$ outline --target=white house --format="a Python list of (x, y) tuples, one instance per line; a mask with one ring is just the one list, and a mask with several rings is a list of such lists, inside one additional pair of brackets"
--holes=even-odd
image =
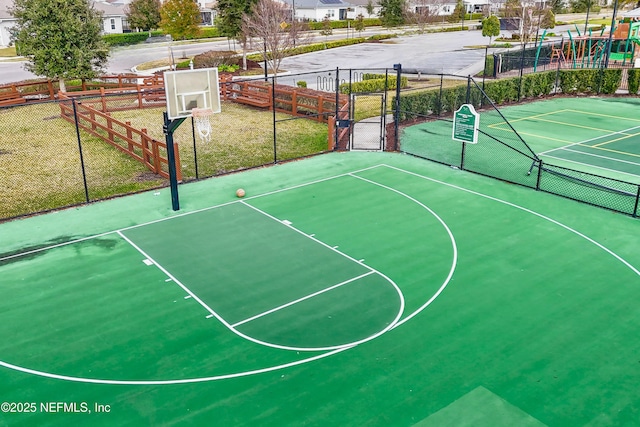
[[(126, 15), (124, 12), (124, 6), (113, 5), (105, 2), (93, 2), (95, 9), (103, 13), (103, 33), (107, 34), (114, 33), (122, 33), (126, 24)], [(0, 0), (0, 47), (11, 46), (10, 30), (17, 22), (8, 9), (13, 6), (13, 0)]]
[[(361, 15), (365, 18), (375, 18), (379, 17), (379, 13), (381, 8), (377, 0), (349, 0), (354, 11), (353, 13), (354, 17)], [(370, 2), (371, 4), (371, 14), (367, 11)]]
[(10, 13), (8, 9), (14, 2), (11, 0), (0, 0), (0, 47), (5, 47), (10, 45), (10, 34), (9, 30), (14, 24), (14, 19)]
[(322, 21), (326, 18), (333, 20), (337, 20), (356, 19), (355, 8), (350, 2), (342, 0), (280, 0), (292, 10), (292, 15), (298, 20)]
[(126, 14), (124, 11), (125, 6), (107, 3), (108, 2), (95, 1), (93, 5), (95, 9), (103, 13), (103, 34), (123, 33), (126, 22)]

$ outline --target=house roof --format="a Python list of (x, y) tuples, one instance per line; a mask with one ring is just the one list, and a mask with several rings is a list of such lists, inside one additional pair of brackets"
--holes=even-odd
[[(94, 1), (93, 4), (96, 10), (103, 12), (104, 16), (125, 16), (124, 7), (121, 5), (113, 5), (106, 2), (98, 1)], [(13, 0), (0, 0), (0, 19), (7, 19), (11, 20), (13, 17), (9, 11), (9, 7), (13, 7)]]
[[(323, 9), (341, 7), (347, 8), (353, 5), (343, 0), (295, 0), (295, 9)], [(294, 0), (280, 0), (284, 3), (292, 7)]]
[(640, 8), (637, 8), (626, 12), (622, 14), (622, 17), (627, 18), (639, 18), (640, 16)]
[(125, 16), (124, 5), (112, 4), (106, 2), (98, 1), (93, 1), (93, 5), (95, 9), (102, 12), (106, 16)]
[(11, 0), (0, 0), (0, 19), (12, 19), (12, 15), (10, 14), (8, 10), (10, 6), (13, 6), (13, 1)]

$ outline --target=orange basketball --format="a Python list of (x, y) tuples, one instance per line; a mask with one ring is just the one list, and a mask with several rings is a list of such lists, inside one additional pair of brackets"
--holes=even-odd
[(236, 196), (240, 198), (244, 197), (245, 195), (246, 194), (244, 189), (241, 188), (236, 191)]

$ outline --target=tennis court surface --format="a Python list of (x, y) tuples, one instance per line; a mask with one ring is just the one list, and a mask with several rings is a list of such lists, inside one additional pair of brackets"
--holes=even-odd
[[(397, 153), (334, 153), (180, 186), (181, 212), (172, 212), (168, 189), (132, 196), (0, 224), (0, 361), (1, 425), (81, 425), (360, 426), (576, 426), (635, 425), (640, 417), (640, 399), (635, 392), (640, 379), (637, 333), (640, 327), (640, 260), (638, 219)], [(242, 200), (235, 197), (236, 188), (248, 191)]]

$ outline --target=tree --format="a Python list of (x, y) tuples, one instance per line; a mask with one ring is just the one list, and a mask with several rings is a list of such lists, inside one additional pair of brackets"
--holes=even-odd
[(216, 22), (216, 26), (222, 36), (235, 39), (242, 33), (242, 22), (244, 14), (250, 14), (252, 6), (258, 1), (256, 0), (218, 0), (216, 6), (217, 13)]
[(367, 5), (366, 3), (365, 9), (367, 12), (369, 19), (375, 10), (375, 6), (373, 2), (373, 0), (368, 0)]
[(361, 35), (362, 32), (365, 28), (364, 20), (364, 16), (361, 14), (359, 14), (354, 21), (354, 26), (353, 28)]
[(160, 10), (161, 16), (161, 20), (160, 24), (164, 31), (170, 34), (173, 39), (183, 39), (192, 38), (198, 35), (199, 31), (199, 24), (201, 20), (200, 11), (197, 3), (192, 0), (168, 0), (162, 6)]
[(601, 8), (596, 0), (569, 0), (569, 5), (572, 13), (584, 13), (590, 11), (595, 13), (599, 12)]
[(380, 0), (379, 3), (381, 7), (379, 14), (382, 24), (386, 27), (398, 26), (405, 23), (406, 6), (406, 0)]
[(259, 0), (253, 6), (251, 12), (243, 14), (242, 26), (243, 32), (248, 38), (254, 37), (258, 39), (263, 56), (266, 58), (269, 70), (275, 75), (279, 69), (281, 62), (295, 46), (296, 42), (304, 42), (303, 38), (308, 37), (301, 32), (293, 30), (291, 25), (285, 24), (291, 15), (290, 8), (277, 0)]
[(437, 13), (432, 13), (431, 9), (434, 5), (433, 0), (418, 0), (413, 3), (415, 6), (415, 12), (409, 14), (408, 19), (409, 22), (417, 26), (419, 33), (425, 33), (427, 24), (434, 23), (438, 18)]
[(482, 36), (490, 38), (489, 45), (491, 44), (491, 38), (500, 35), (500, 24), (499, 19), (496, 15), (492, 15), (482, 21)]
[(328, 37), (329, 36), (333, 34), (333, 30), (331, 22), (331, 20), (327, 17), (326, 16), (322, 22), (322, 28), (320, 32), (321, 35), (325, 36), (325, 50), (326, 48), (326, 44)]
[(543, 23), (543, 18), (550, 7), (544, 8), (529, 5), (525, 5), (519, 0), (507, 0), (503, 11), (504, 17), (517, 19), (520, 25), (519, 33), (520, 43), (527, 43), (533, 40), (535, 35), (538, 33)]
[(565, 10), (565, 1), (563, 0), (550, 0), (547, 4), (551, 9), (554, 14), (560, 14), (564, 12)]
[(151, 30), (157, 28), (161, 20), (160, 11), (161, 4), (159, 0), (133, 0), (125, 9), (127, 19), (131, 27), (141, 30), (149, 30), (149, 36), (151, 36)]
[(550, 8), (543, 10), (541, 19), (540, 24), (540, 28), (543, 29), (553, 29), (555, 26), (555, 15), (552, 10)]
[(108, 59), (109, 50), (101, 35), (103, 25), (102, 14), (91, 6), (88, 0), (15, 0), (14, 5), (10, 10), (17, 23), (11, 30), (12, 38), (20, 49), (20, 53), (28, 59), (25, 68), (37, 75), (44, 76), (50, 79), (59, 79), (60, 91), (66, 91), (65, 79), (74, 78), (92, 78), (101, 73)]
[(452, 13), (449, 18), (449, 22), (458, 22), (462, 20), (464, 20), (464, 18), (466, 14), (466, 9), (464, 4), (462, 0), (458, 0), (455, 7), (453, 12)]

